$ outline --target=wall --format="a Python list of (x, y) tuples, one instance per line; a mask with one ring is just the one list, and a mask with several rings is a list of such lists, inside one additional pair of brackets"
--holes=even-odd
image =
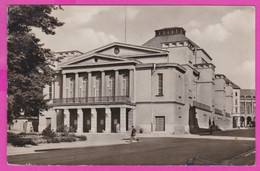
[(210, 63), (213, 61), (210, 59), (209, 58), (205, 53), (205, 52), (202, 51), (204, 50), (198, 49), (196, 52), (196, 64), (203, 63), (207, 62), (205, 63)]
[(220, 109), (218, 110), (222, 110), (222, 112), (224, 112), (225, 106), (225, 80), (222, 78), (217, 78), (214, 80), (215, 86), (215, 108)]
[(204, 68), (197, 68), (197, 69), (200, 73), (199, 79), (197, 82), (197, 91), (198, 99), (197, 97), (198, 102), (205, 104), (211, 107), (214, 103), (214, 92), (215, 88), (214, 79), (214, 69), (210, 67), (205, 66)]
[(169, 57), (169, 61), (170, 63), (187, 64), (192, 64), (194, 60), (193, 60), (194, 58), (193, 51), (188, 47), (183, 46), (183, 47), (168, 48), (166, 49), (170, 51)]
[(135, 59), (143, 63), (167, 63), (168, 61), (168, 56), (161, 56), (159, 57), (148, 57), (150, 58), (146, 57), (136, 57), (133, 59)]
[(46, 127), (46, 118), (51, 118), (51, 128), (55, 130), (56, 130), (56, 124), (53, 123), (56, 123), (56, 111), (52, 108), (48, 110), (43, 112), (43, 115), (40, 115), (39, 118), (39, 129), (38, 127), (39, 132), (42, 132)]
[(209, 121), (210, 119), (212, 123), (211, 116), (211, 112), (210, 112), (196, 108), (196, 117), (198, 121), (199, 128), (203, 128), (208, 129), (209, 127)]

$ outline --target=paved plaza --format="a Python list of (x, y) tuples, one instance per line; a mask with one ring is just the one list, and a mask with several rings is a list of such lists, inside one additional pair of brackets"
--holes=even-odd
[[(243, 137), (211, 136), (187, 135), (182, 137), (177, 135), (168, 135), (168, 136), (161, 134), (153, 135), (145, 135), (139, 136), (140, 142), (130, 143), (126, 135), (108, 135), (99, 137), (92, 135), (88, 141), (75, 143), (51, 144), (36, 147), (27, 147), (27, 149), (34, 149), (31, 153), (15, 155), (8, 154), (8, 164), (35, 165), (254, 165), (255, 161), (255, 143), (254, 138), (246, 137), (246, 135)], [(245, 133), (254, 132), (254, 129), (245, 130), (233, 131), (241, 136)], [(116, 137), (121, 137), (117, 140), (115, 140)], [(95, 143), (96, 141), (100, 141), (100, 143)], [(102, 138), (108, 141), (103, 140), (101, 143)], [(49, 149), (45, 146), (49, 145)]]

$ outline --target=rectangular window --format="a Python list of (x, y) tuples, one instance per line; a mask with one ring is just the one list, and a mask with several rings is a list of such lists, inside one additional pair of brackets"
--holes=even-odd
[(75, 79), (71, 79), (70, 86), (70, 98), (74, 98), (75, 96)]
[(240, 113), (244, 114), (245, 112), (245, 104), (246, 103), (242, 102), (240, 104)]
[(165, 131), (165, 116), (155, 116), (155, 120), (156, 124), (155, 127), (156, 125), (155, 130), (156, 131)]
[(51, 118), (46, 118), (46, 128), (49, 127), (51, 127)]
[(52, 82), (50, 82), (49, 85), (49, 99), (52, 99)]
[(111, 98), (112, 94), (112, 90), (113, 86), (112, 81), (110, 78), (108, 85), (108, 96), (110, 96)]
[(86, 97), (87, 91), (86, 92), (86, 87), (87, 83), (86, 80), (83, 80), (82, 85), (82, 97)]
[(235, 101), (235, 105), (238, 105), (238, 102), (236, 98)]
[(159, 73), (161, 74), (158, 74), (158, 95), (161, 96), (163, 95), (163, 74)]
[(238, 107), (235, 107), (235, 113), (238, 113)]
[(235, 94), (236, 98), (238, 95), (238, 93), (236, 91)]
[(123, 96), (126, 96), (126, 79), (124, 78), (123, 80), (122, 93)]
[(101, 81), (100, 78), (96, 78), (95, 84), (94, 87), (95, 97), (100, 97), (101, 95), (101, 83), (100, 85)]

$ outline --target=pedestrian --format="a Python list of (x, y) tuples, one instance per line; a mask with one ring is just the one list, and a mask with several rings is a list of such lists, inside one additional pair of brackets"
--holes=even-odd
[(138, 141), (140, 140), (136, 137), (136, 130), (134, 126), (132, 126), (131, 136), (130, 140), (131, 144), (133, 139), (134, 139)]
[(210, 129), (210, 135), (212, 135), (213, 129), (213, 125), (210, 125), (209, 131)]
[(116, 124), (116, 133), (119, 133), (120, 129), (120, 125), (118, 124)]

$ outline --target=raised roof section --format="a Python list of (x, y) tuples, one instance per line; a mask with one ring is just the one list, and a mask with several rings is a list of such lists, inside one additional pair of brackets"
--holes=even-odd
[(200, 47), (188, 38), (185, 36), (186, 32), (182, 27), (168, 27), (170, 28), (166, 28), (155, 30), (155, 36), (151, 39), (145, 43), (144, 42), (143, 46), (157, 48), (163, 48), (162, 45), (162, 44), (173, 43), (181, 43), (188, 42), (194, 48), (200, 48)]

